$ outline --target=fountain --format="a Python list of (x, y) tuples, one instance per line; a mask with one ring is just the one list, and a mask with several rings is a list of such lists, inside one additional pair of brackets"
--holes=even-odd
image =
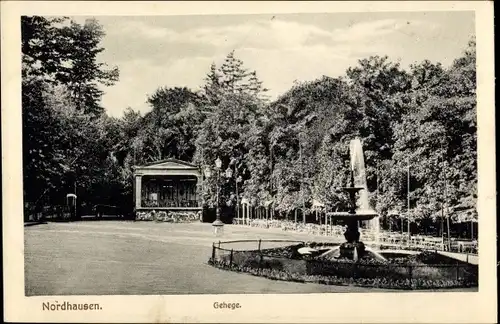
[[(368, 211), (374, 213), (373, 209), (371, 209), (369, 202), (367, 183), (366, 176), (366, 171), (363, 150), (361, 141), (357, 138), (350, 141), (350, 153), (351, 171), (356, 172), (355, 177), (355, 185), (359, 187), (363, 188), (363, 190), (359, 191), (358, 204), (358, 213), (363, 213)], [(380, 245), (379, 244), (380, 236), (380, 224), (379, 217), (374, 217), (369, 221), (368, 226), (371, 231), (374, 235), (374, 241), (376, 246)]]
[[(342, 189), (349, 197), (347, 211), (326, 213), (331, 219), (342, 220), (346, 226), (345, 242), (339, 245), (331, 242), (302, 242), (297, 244), (265, 249), (261, 249), (261, 240), (258, 241), (258, 249), (241, 250), (236, 251), (228, 246), (224, 249), (218, 249), (214, 243), (212, 247), (212, 256), (209, 260), (209, 264), (224, 269), (241, 272), (246, 272), (277, 280), (297, 281), (330, 284), (339, 284), (354, 283), (362, 286), (407, 289), (467, 287), (478, 287), (478, 265), (472, 265), (467, 262), (460, 264), (453, 258), (441, 254), (436, 251), (409, 251), (384, 249), (377, 241), (379, 228), (378, 214), (369, 206), (362, 146), (358, 138), (350, 142), (351, 165), (348, 185)], [(371, 228), (375, 235), (376, 251), (365, 245), (360, 239), (359, 222), (370, 221)], [(238, 243), (242, 241), (232, 241), (224, 244)]]
[(343, 220), (347, 227), (344, 235), (346, 242), (341, 244), (339, 249), (340, 251), (340, 257), (344, 258), (353, 259), (355, 251), (358, 257), (362, 257), (366, 249), (364, 243), (360, 241), (359, 221), (363, 221), (370, 220), (378, 216), (377, 214), (368, 210), (364, 210), (356, 211), (356, 194), (365, 188), (354, 186), (354, 176), (351, 170), (351, 179), (349, 187), (348, 186), (341, 189), (349, 194), (349, 210), (346, 212), (331, 212), (326, 214), (333, 219), (339, 220)]
[[(355, 139), (350, 142), (351, 167), (350, 174), (350, 180), (349, 185), (341, 189), (349, 195), (349, 209), (345, 212), (331, 212), (326, 214), (333, 219), (344, 221), (347, 227), (344, 235), (346, 242), (342, 243), (339, 248), (341, 258), (346, 258), (352, 260), (356, 260), (363, 257), (367, 251), (364, 243), (360, 241), (359, 222), (366, 221), (378, 218), (378, 213), (369, 208), (368, 199), (368, 195), (366, 183), (365, 168), (361, 143), (359, 139)], [(376, 259), (383, 259), (383, 257), (377, 255)], [(355, 198), (359, 193), (359, 200)], [(358, 200), (359, 204), (356, 203)]]

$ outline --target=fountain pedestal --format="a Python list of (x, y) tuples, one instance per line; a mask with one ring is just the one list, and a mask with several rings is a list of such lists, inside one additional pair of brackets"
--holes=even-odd
[[(345, 258), (353, 260), (357, 258), (361, 258), (364, 254), (365, 250), (365, 246), (364, 243), (359, 241), (360, 235), (358, 224), (358, 221), (355, 216), (351, 216), (353, 219), (346, 220), (347, 228), (344, 234), (346, 241), (340, 245), (339, 249), (341, 258)], [(355, 258), (355, 251), (356, 250), (357, 255)]]
[(356, 213), (356, 195), (359, 191), (365, 189), (362, 187), (354, 187), (354, 176), (352, 171), (351, 173), (350, 182), (349, 186), (342, 188), (343, 191), (348, 193), (349, 197), (349, 210), (346, 212), (337, 212), (329, 213), (332, 219), (343, 220), (347, 227), (347, 228), (344, 234), (346, 241), (339, 246), (340, 258), (345, 258), (356, 261), (357, 259), (362, 258), (366, 251), (365, 244), (360, 241), (360, 235), (358, 222), (362, 220), (370, 220), (377, 216), (377, 213), (370, 212)]

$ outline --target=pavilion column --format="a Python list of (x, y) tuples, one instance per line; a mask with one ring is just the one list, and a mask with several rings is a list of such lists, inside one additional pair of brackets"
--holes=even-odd
[(142, 176), (140, 175), (136, 175), (135, 180), (135, 205), (136, 209), (140, 209), (141, 208), (142, 192)]
[(203, 203), (202, 199), (203, 195), (203, 191), (204, 181), (202, 176), (201, 175), (197, 175), (199, 176), (196, 176), (197, 180), (196, 187), (196, 195), (197, 207), (202, 207)]

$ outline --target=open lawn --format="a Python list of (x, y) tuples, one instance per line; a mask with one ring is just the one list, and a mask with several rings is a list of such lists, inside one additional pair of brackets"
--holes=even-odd
[[(332, 286), (274, 281), (249, 275), (219, 270), (207, 265), (207, 261), (211, 254), (211, 243), (220, 239), (214, 237), (210, 224), (180, 224), (124, 221), (107, 221), (87, 222), (83, 221), (71, 223), (51, 223), (25, 227), (25, 291), (27, 296), (42, 295), (137, 295), (267, 293), (311, 293), (334, 292), (378, 292), (387, 290), (346, 286)], [(325, 237), (310, 236), (288, 233), (277, 230), (269, 230), (228, 225), (221, 240), (258, 239), (282, 239), (312, 241), (327, 241)], [(248, 248), (257, 248), (249, 244)]]

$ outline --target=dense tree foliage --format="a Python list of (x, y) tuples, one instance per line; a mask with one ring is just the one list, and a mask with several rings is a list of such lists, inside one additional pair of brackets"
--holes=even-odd
[(97, 55), (104, 50), (99, 44), (105, 34), (100, 24), (94, 19), (87, 19), (83, 25), (76, 23), (65, 18), (54, 18), (50, 19), (38, 16), (29, 17), (24, 15), (21, 19), (22, 44), (23, 80), (29, 80), (33, 78), (42, 79), (47, 82), (64, 84), (80, 110), (97, 115), (103, 112), (104, 108), (98, 104), (102, 93), (97, 84), (111, 85), (118, 80), (118, 68), (106, 69), (106, 64), (97, 62)]
[[(452, 221), (464, 210), (475, 210), (477, 193), (475, 40), (471, 40), (463, 54), (449, 68), (426, 60), (406, 69), (384, 57), (374, 56), (361, 60), (340, 78), (323, 77), (310, 82), (299, 82), (276, 100), (270, 101), (265, 96), (266, 90), (254, 71), (249, 71), (234, 52), (229, 53), (221, 65), (211, 64), (200, 92), (178, 87), (160, 87), (146, 100), (152, 109), (143, 116), (129, 107), (120, 119), (107, 117), (98, 103), (102, 93), (97, 84), (112, 85), (118, 78), (118, 69), (108, 69), (95, 58), (102, 49), (99, 44), (104, 32), (95, 19), (80, 25), (63, 18), (23, 17), (23, 93), (25, 184), (26, 201), (35, 202), (48, 191), (70, 190), (76, 179), (89, 202), (97, 197), (119, 197), (126, 194), (131, 201), (132, 166), (168, 158), (190, 161), (213, 171), (205, 186), (204, 201), (214, 207), (216, 182), (221, 181), (221, 203), (234, 206), (237, 197), (245, 197), (257, 205), (273, 204), (275, 210), (285, 215), (297, 209), (308, 215), (315, 200), (332, 209), (344, 208), (345, 198), (337, 189), (347, 183), (350, 139), (361, 138), (364, 150), (370, 203), (381, 215), (400, 214), (419, 224), (434, 219), (444, 211), (452, 215)], [(218, 157), (223, 161), (219, 180), (213, 163)], [(228, 167), (232, 172), (230, 179), (225, 176)], [(408, 192), (410, 201), (410, 214), (407, 209)], [(410, 187), (406, 184), (409, 171)]]
[(112, 136), (117, 129), (117, 121), (106, 116), (100, 104), (101, 91), (97, 84), (112, 85), (118, 78), (118, 72), (116, 68), (108, 70), (103, 63), (97, 63), (97, 54), (103, 50), (98, 44), (104, 35), (102, 28), (95, 20), (89, 20), (82, 26), (66, 18), (22, 17), (21, 21), (22, 37), (22, 95), (24, 180), (25, 202), (31, 207), (38, 207), (42, 204), (62, 204), (65, 193), (77, 191), (82, 198), (101, 197), (101, 190), (120, 192), (122, 187), (117, 178), (118, 168), (112, 151), (118, 138)]

